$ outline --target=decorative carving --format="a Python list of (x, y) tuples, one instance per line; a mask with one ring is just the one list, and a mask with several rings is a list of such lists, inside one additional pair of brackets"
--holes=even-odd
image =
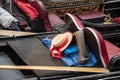
[(105, 17), (104, 22), (104, 24), (112, 24), (113, 20), (113, 18), (111, 18), (110, 13)]
[(100, 4), (104, 1), (102, 0), (44, 0), (42, 1), (46, 7), (46, 10), (47, 8), (48, 12), (52, 12), (58, 14), (56, 15), (63, 16), (64, 14), (65, 13), (73, 13), (71, 14), (85, 13), (94, 11), (98, 11), (99, 7), (99, 3)]

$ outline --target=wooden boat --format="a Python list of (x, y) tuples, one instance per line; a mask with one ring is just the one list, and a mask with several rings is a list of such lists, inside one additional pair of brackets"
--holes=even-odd
[[(29, 70), (13, 69), (7, 68), (5, 69), (6, 66), (4, 65), (21, 65), (28, 66), (28, 67), (32, 65), (32, 66), (36, 66), (40, 65), (45, 66), (65, 66), (61, 60), (51, 58), (49, 54), (49, 50), (41, 43), (41, 39), (47, 36), (51, 38), (53, 38), (56, 34), (60, 33), (58, 31), (46, 32), (35, 33), (27, 32), (12, 32), (16, 34), (11, 34), (8, 32), (6, 30), (5, 33), (8, 33), (10, 34), (0, 34), (0, 64), (5, 66), (3, 70), (0, 70), (0, 80), (52, 80), (73, 79), (82, 79), (80, 80), (86, 79), (84, 80), (93, 79), (107, 79), (105, 80), (114, 79), (119, 79), (120, 77), (119, 78), (120, 73), (119, 69), (120, 69), (119, 67), (114, 70), (114, 71), (107, 74), (98, 73), (82, 72), (61, 71), (45, 70), (46, 71), (40, 70)], [(112, 33), (107, 33), (106, 29), (103, 33), (104, 38), (115, 44), (119, 47), (120, 47), (120, 34), (118, 33), (119, 31)], [(4, 33), (4, 32), (1, 32), (0, 30), (0, 33)]]

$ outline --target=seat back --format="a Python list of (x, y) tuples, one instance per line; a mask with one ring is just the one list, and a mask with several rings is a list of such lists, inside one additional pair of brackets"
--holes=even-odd
[(75, 15), (68, 13), (66, 13), (64, 17), (64, 20), (66, 24), (66, 28), (71, 32), (74, 32), (85, 28), (83, 24)]
[(109, 62), (109, 60), (108, 55), (105, 43), (103, 38), (101, 34), (96, 30), (92, 28), (88, 27), (87, 26), (84, 30), (85, 34), (85, 39), (88, 46), (93, 53), (94, 53), (98, 60), (98, 64), (101, 63), (99, 64), (103, 64), (98, 66), (102, 67), (107, 67)]

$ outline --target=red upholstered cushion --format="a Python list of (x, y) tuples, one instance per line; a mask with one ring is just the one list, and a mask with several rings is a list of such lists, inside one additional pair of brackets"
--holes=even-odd
[(115, 56), (119, 54), (120, 54), (120, 48), (118, 47), (106, 40), (105, 41), (104, 39), (107, 50), (109, 58), (110, 61), (114, 56)]
[(15, 0), (15, 3), (28, 15), (31, 19), (35, 19), (39, 17), (39, 14), (35, 8), (31, 6), (27, 0)]

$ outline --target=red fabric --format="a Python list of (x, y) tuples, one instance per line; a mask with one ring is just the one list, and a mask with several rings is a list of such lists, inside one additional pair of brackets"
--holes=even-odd
[(120, 54), (120, 48), (109, 42), (105, 40), (105, 42), (108, 54), (109, 57), (109, 61), (110, 60), (115, 56), (119, 54)]
[(116, 17), (114, 20), (116, 23), (120, 23), (120, 17)]
[(27, 0), (15, 0), (15, 3), (28, 15), (31, 19), (35, 19), (39, 17), (39, 14), (37, 10), (31, 6)]

